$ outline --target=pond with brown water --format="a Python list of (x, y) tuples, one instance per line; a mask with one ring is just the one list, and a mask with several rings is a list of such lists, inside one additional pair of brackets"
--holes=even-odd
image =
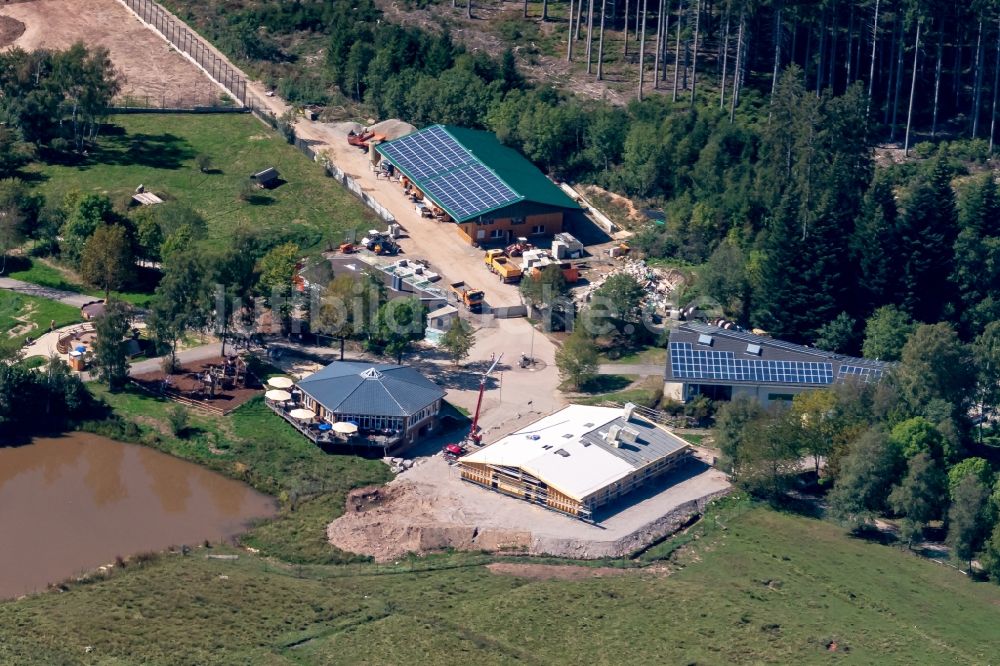
[(54, 438), (40, 438), (25, 446), (0, 447), (0, 599), (46, 589), (46, 585), (137, 553), (162, 550), (171, 546), (225, 540), (243, 532), (252, 520), (272, 516), (277, 509), (274, 500), (241, 483), (190, 463), (139, 445), (126, 444), (91, 434), (73, 433)]

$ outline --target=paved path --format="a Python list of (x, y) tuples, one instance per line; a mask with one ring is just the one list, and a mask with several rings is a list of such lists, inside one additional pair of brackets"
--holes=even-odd
[(94, 296), (56, 289), (6, 277), (0, 277), (0, 289), (12, 291), (26, 295), (44, 298), (55, 301), (74, 307), (80, 307), (100, 299)]
[[(177, 358), (180, 363), (186, 363), (199, 361), (213, 358), (221, 356), (221, 343), (211, 343), (177, 352)], [(162, 356), (158, 358), (148, 359), (131, 364), (129, 372), (133, 375), (159, 371), (161, 367)]]
[(598, 373), (604, 375), (625, 375), (648, 376), (663, 376), (665, 373), (665, 366), (657, 364), (601, 364), (598, 369)]

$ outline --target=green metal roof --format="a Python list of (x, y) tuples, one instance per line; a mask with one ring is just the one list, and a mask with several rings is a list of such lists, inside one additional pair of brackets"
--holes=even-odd
[(456, 221), (464, 222), (517, 203), (528, 202), (568, 209), (580, 209), (577, 204), (520, 153), (501, 144), (493, 133), (453, 126), (435, 125), (395, 140), (377, 145), (376, 149)]

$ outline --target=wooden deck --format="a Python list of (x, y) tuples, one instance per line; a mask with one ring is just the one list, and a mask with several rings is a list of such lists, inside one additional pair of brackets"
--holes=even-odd
[(265, 399), (268, 407), (316, 445), (321, 446), (342, 446), (369, 449), (381, 449), (387, 453), (404, 441), (403, 435), (389, 436), (361, 431), (356, 435), (347, 437), (328, 431), (322, 432), (317, 429), (317, 424), (305, 424), (301, 420), (293, 418), (288, 413), (293, 407), (286, 409), (279, 404)]

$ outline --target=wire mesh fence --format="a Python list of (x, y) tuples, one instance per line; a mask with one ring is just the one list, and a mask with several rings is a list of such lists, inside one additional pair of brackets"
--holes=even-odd
[[(232, 95), (241, 105), (260, 115), (273, 116), (248, 88), (246, 79), (210, 46), (208, 42), (182, 22), (176, 19), (162, 7), (152, 0), (120, 0), (142, 20), (158, 32), (180, 52), (186, 55)], [(196, 106), (213, 106), (224, 107), (229, 106), (217, 98), (212, 104), (195, 105), (193, 100), (180, 100), (192, 108)], [(155, 108), (155, 100), (148, 100), (148, 104), (136, 108)], [(161, 98), (159, 108), (171, 108), (166, 106), (166, 98)]]

